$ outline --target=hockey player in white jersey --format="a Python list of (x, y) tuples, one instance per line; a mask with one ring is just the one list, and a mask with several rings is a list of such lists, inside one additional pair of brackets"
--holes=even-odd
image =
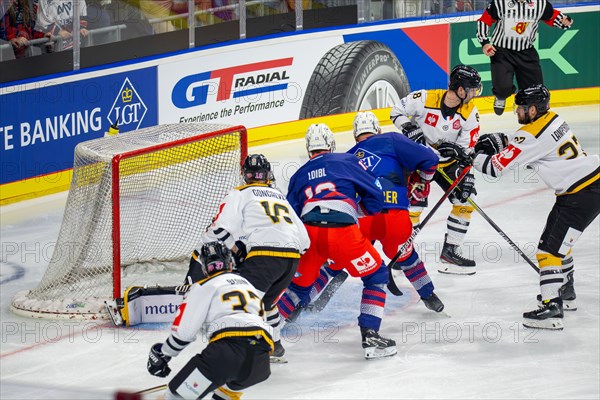
[(167, 385), (165, 399), (203, 399), (213, 393), (213, 399), (238, 399), (242, 396), (241, 390), (266, 380), (270, 374), (269, 354), (273, 346), (270, 326), (264, 322), (262, 304), (259, 293), (247, 280), (237, 274), (231, 273), (232, 267), (231, 253), (222, 242), (211, 242), (203, 245), (198, 256), (199, 269), (204, 278), (194, 283), (180, 307), (171, 329), (171, 333), (164, 343), (156, 343), (151, 348), (147, 365), (148, 372), (155, 376), (166, 377), (171, 373), (168, 363), (197, 338), (200, 332), (206, 334), (209, 344), (202, 352), (192, 357)]
[[(478, 111), (472, 100), (481, 93), (481, 78), (477, 71), (471, 67), (459, 64), (451, 71), (448, 90), (421, 90), (410, 93), (392, 108), (390, 117), (395, 126), (408, 138), (435, 150), (440, 143), (447, 142), (455, 143), (464, 148), (473, 148), (478, 139), (480, 128)], [(466, 235), (474, 208), (466, 201), (470, 198), (474, 199), (476, 194), (474, 174), (469, 173), (458, 186), (459, 190), (454, 191), (449, 198), (452, 204), (452, 209), (447, 221), (447, 231), (440, 258), (443, 264), (438, 272), (471, 275), (475, 273), (476, 262), (461, 252), (461, 246)], [(439, 156), (439, 166), (448, 176), (457, 177), (463, 167), (454, 160)], [(411, 199), (409, 214), (414, 226), (419, 223), (421, 213), (428, 203), (426, 198), (419, 200)], [(433, 179), (445, 192), (451, 185), (437, 172)]]
[[(291, 282), (297, 269), (300, 256), (309, 248), (310, 240), (304, 225), (282, 193), (271, 185), (274, 180), (270, 164), (262, 154), (248, 155), (243, 165), (243, 178), (247, 184), (231, 190), (221, 203), (218, 214), (201, 238), (202, 243), (218, 240), (223, 241), (232, 251), (239, 273), (255, 286), (264, 302), (267, 321), (274, 329), (275, 348), (273, 362), (281, 359), (285, 352), (280, 339), (280, 317), (276, 302)], [(193, 259), (189, 275), (195, 281)]]
[[(574, 310), (576, 297), (574, 287), (572, 249), (582, 233), (600, 213), (600, 157), (586, 154), (568, 124), (560, 116), (549, 110), (550, 92), (542, 85), (536, 85), (519, 91), (515, 97), (515, 105), (519, 123), (525, 125), (516, 132), (508, 147), (497, 146), (503, 139), (483, 134), (474, 159), (474, 166), (477, 170), (495, 177), (500, 175), (503, 170), (520, 165), (533, 169), (546, 184), (555, 191), (556, 201), (549, 215), (538, 245), (537, 258), (540, 270), (540, 284), (541, 294), (538, 298), (541, 302), (539, 309), (523, 314), (525, 327), (548, 329), (563, 329), (563, 309)], [(443, 154), (465, 160), (474, 156), (462, 153), (462, 149), (447, 144), (437, 149)], [(482, 146), (486, 142), (491, 146)]]

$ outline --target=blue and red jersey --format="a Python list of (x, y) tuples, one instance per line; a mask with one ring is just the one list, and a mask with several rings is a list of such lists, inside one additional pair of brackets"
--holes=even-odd
[(378, 180), (361, 165), (356, 158), (350, 154), (338, 153), (322, 153), (313, 157), (305, 164), (291, 177), (288, 189), (287, 199), (297, 213), (305, 223), (329, 223), (352, 224), (358, 221), (358, 202), (366, 215), (376, 214), (383, 208), (383, 194)]
[(384, 209), (408, 209), (409, 203), (406, 184), (408, 176), (413, 172), (418, 170), (430, 177), (435, 173), (438, 163), (438, 157), (430, 148), (414, 142), (401, 134), (393, 132), (389, 132), (372, 136), (358, 143), (347, 152), (360, 160), (361, 164), (377, 177), (382, 186), (384, 197)]

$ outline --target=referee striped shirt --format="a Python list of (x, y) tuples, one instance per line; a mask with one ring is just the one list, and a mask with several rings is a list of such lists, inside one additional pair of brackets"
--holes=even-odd
[[(492, 0), (477, 22), (477, 38), (483, 47), (487, 42), (497, 47), (518, 51), (524, 50), (532, 47), (539, 27), (539, 22), (543, 21), (549, 25), (564, 29), (568, 28), (560, 21), (566, 16), (556, 9), (546, 0)], [(495, 25), (490, 39), (490, 29), (494, 23)]]

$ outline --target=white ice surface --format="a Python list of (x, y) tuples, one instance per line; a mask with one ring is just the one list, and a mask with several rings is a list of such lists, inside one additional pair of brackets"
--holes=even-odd
[[(566, 313), (564, 331), (529, 331), (520, 325), (522, 313), (536, 307), (535, 295), (539, 292), (537, 275), (479, 215), (475, 214), (466, 241), (478, 264), (475, 276), (455, 276), (439, 274), (436, 268), (450, 205), (445, 204), (418, 237), (418, 246), (448, 315), (442, 315), (427, 311), (406, 279), (401, 279), (402, 298), (389, 295), (381, 333), (398, 341), (398, 353), (395, 357), (373, 361), (364, 361), (356, 319), (359, 308), (361, 283), (350, 278), (321, 314), (304, 314), (297, 323), (287, 328), (284, 340), (289, 364), (273, 365), (270, 380), (247, 390), (244, 398), (271, 399), (287, 398), (340, 399), (444, 398), (600, 398), (600, 392), (600, 281), (600, 224), (597, 218), (581, 237), (574, 250), (578, 311)], [(0, 399), (68, 398), (102, 398), (117, 389), (135, 391), (163, 384), (168, 381), (150, 376), (145, 369), (148, 350), (153, 343), (165, 340), (169, 327), (117, 330), (108, 325), (71, 321), (44, 321), (17, 317), (9, 312), (10, 299), (17, 291), (32, 288), (38, 283), (48, 263), (59, 229), (66, 197), (63, 193), (0, 208), (1, 224), (0, 315), (2, 330), (0, 357)], [(536, 176), (522, 168), (496, 182), (477, 174), (478, 205), (535, 261), (535, 248), (555, 196)], [(569, 123), (583, 147), (590, 154), (598, 154), (600, 137), (600, 106), (559, 108), (555, 110)], [(303, 140), (251, 148), (250, 152), (263, 152), (274, 165), (279, 187), (285, 192), (290, 175), (306, 160)], [(481, 121), (484, 132), (502, 131), (511, 134), (517, 126), (515, 116), (508, 112), (501, 117), (483, 114)], [(181, 368), (190, 356), (204, 347), (205, 341), (199, 340), (170, 363), (173, 370)], [(350, 133), (336, 135), (339, 151), (346, 151), (353, 143)], [(51, 388), (98, 392), (87, 396), (55, 392)], [(436, 186), (430, 195), (434, 203), (442, 193)]]

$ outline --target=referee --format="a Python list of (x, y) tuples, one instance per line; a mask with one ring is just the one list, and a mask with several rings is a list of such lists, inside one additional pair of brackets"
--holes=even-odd
[[(515, 75), (520, 90), (536, 84), (543, 84), (543, 77), (538, 53), (533, 46), (539, 26), (539, 21), (544, 21), (547, 25), (568, 29), (573, 23), (571, 18), (557, 10), (546, 0), (492, 0), (477, 22), (477, 38), (482, 46), (483, 53), (491, 58), (492, 91), (495, 97), (494, 104), (494, 110), (497, 115), (503, 115), (506, 99), (516, 91), (513, 82)], [(489, 37), (490, 27), (495, 24), (491, 37)]]

